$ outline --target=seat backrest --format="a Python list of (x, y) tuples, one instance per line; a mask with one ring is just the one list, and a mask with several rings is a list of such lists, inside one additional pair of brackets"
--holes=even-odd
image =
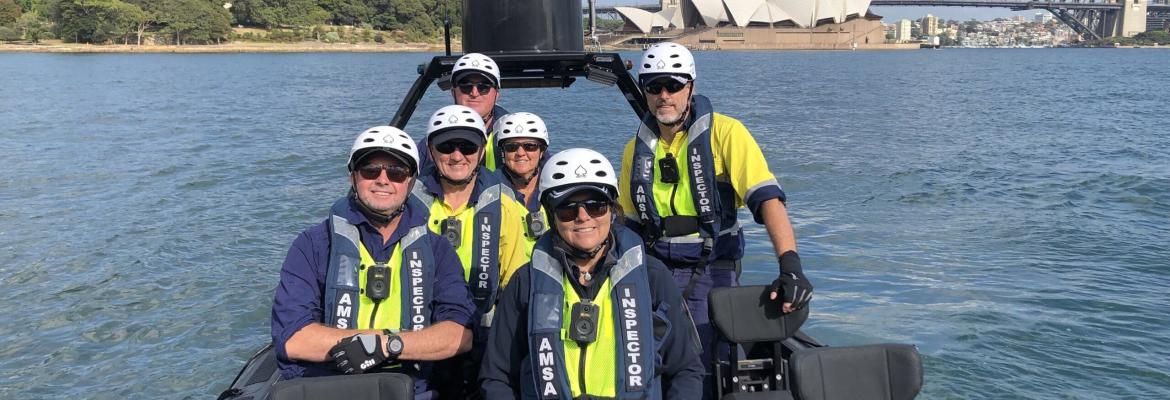
[(346, 399), (351, 400), (378, 400), (382, 399), (401, 400), (409, 400), (414, 398), (414, 386), (412, 378), (404, 374), (392, 373), (373, 373), (360, 375), (344, 375), (323, 377), (301, 378), (278, 382), (272, 389), (272, 400)]
[(913, 399), (922, 388), (923, 372), (917, 348), (906, 344), (876, 344), (872, 345), (837, 347), (815, 347), (800, 349), (792, 354), (789, 364), (792, 372), (793, 390), (796, 398), (802, 400), (892, 400)]
[(806, 320), (809, 312), (808, 307), (788, 314), (781, 313), (781, 302), (769, 299), (770, 290), (768, 286), (741, 286), (739, 287), (713, 288), (709, 295), (709, 317), (724, 338), (735, 343), (769, 342), (783, 340), (792, 336)]

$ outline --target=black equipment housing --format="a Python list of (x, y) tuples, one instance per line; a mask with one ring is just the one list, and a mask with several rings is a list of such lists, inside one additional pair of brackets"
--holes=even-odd
[(571, 317), (570, 321), (569, 338), (581, 344), (586, 344), (594, 342), (597, 334), (598, 320), (600, 309), (597, 305), (584, 300), (573, 304), (571, 311)]
[(463, 48), (465, 53), (478, 52), (494, 57), (491, 53), (508, 52), (583, 52), (582, 6), (580, 0), (463, 0)]
[(379, 263), (368, 268), (365, 295), (372, 300), (376, 302), (385, 299), (389, 296), (390, 286), (391, 282), (390, 277), (390, 268), (383, 263)]

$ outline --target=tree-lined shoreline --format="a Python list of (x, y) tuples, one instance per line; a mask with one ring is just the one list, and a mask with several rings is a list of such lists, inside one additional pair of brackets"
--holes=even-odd
[(0, 0), (0, 42), (36, 44), (54, 39), (64, 43), (107, 45), (219, 45), (243, 42), (278, 43), (301, 43), (404, 45), (441, 42), (443, 20), (450, 18), (454, 37), (459, 37), (462, 2), (455, 0), (50, 0)]

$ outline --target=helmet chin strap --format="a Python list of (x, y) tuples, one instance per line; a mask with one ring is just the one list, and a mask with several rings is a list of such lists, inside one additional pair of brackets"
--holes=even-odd
[(529, 184), (539, 173), (539, 168), (535, 169), (526, 177), (519, 174), (514, 173), (511, 169), (504, 165), (504, 171), (508, 178), (518, 183), (518, 186), (525, 186)]
[(385, 225), (403, 213), (405, 209), (406, 202), (404, 201), (402, 205), (390, 213), (387, 214), (376, 211), (372, 209), (362, 201), (360, 197), (355, 195), (356, 201), (359, 211), (368, 219), (381, 225)]
[(463, 179), (459, 180), (450, 179), (441, 172), (438, 172), (439, 178), (444, 182), (454, 186), (463, 186), (468, 184), (472, 182), (475, 178), (478, 172), (478, 167), (473, 172)]
[(591, 260), (601, 251), (606, 248), (611, 243), (612, 235), (607, 235), (605, 240), (593, 249), (589, 251), (581, 250), (567, 243), (559, 234), (555, 228), (552, 231), (554, 237), (553, 243), (555, 247), (566, 253), (569, 258), (576, 260)]

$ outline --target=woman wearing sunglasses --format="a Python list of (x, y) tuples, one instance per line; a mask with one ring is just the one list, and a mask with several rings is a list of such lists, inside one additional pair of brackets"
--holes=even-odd
[(515, 192), (519, 201), (524, 204), (528, 212), (525, 218), (526, 231), (530, 250), (538, 238), (548, 229), (548, 224), (540, 204), (538, 185), (540, 171), (547, 159), (547, 150), (549, 143), (549, 137), (545, 123), (539, 116), (526, 112), (518, 112), (502, 116), (495, 126), (496, 146), (502, 156), (502, 165), (499, 170), (509, 185)]
[(529, 252), (523, 222), (527, 211), (501, 179), (481, 165), (486, 139), (484, 126), (479, 114), (468, 106), (450, 105), (437, 110), (428, 121), (427, 150), (434, 163), (422, 170), (411, 195), (427, 212), (428, 226), (434, 232), (447, 238), (459, 258), (476, 307), (476, 317), (481, 323), (474, 336), (473, 350), (465, 355), (440, 363), (436, 370), (437, 387), (444, 398), (465, 398), (479, 391), (475, 378), (490, 322), (490, 314), (500, 287), (505, 286), (513, 272), (528, 261)]
[(487, 398), (638, 398), (657, 399), (692, 398), (702, 390), (702, 372), (695, 335), (678, 290), (662, 262), (645, 254), (642, 239), (617, 221), (617, 179), (611, 164), (599, 153), (586, 149), (569, 149), (551, 157), (540, 174), (541, 201), (554, 227), (537, 241), (530, 264), (521, 267), (499, 299), (480, 377)]

